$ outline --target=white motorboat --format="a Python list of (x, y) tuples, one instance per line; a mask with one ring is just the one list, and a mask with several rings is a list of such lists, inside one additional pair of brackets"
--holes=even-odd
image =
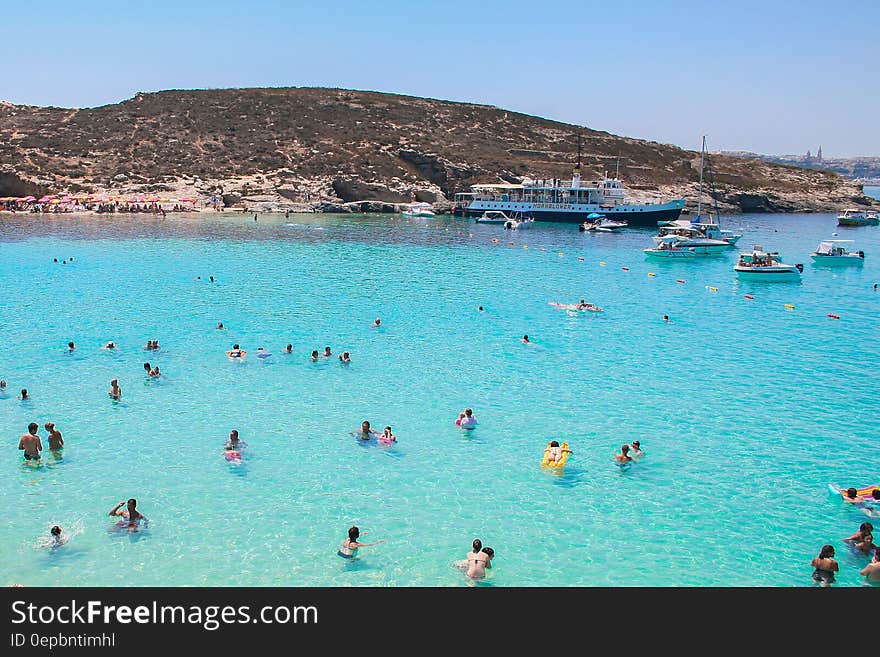
[(843, 244), (854, 243), (854, 240), (826, 240), (821, 242), (813, 253), (811, 253), (811, 257), (816, 264), (838, 265), (839, 264), (856, 264), (860, 265), (864, 263), (864, 252), (860, 250), (858, 251), (848, 251)]
[(848, 208), (841, 214), (837, 216), (839, 226), (857, 226), (880, 225), (877, 213), (871, 213), (861, 210), (852, 208)]
[(782, 281), (799, 280), (803, 269), (803, 264), (787, 264), (782, 262), (778, 252), (766, 252), (760, 245), (755, 245), (752, 251), (741, 253), (738, 262), (734, 268), (739, 278), (749, 280)]
[(684, 247), (678, 246), (678, 238), (675, 236), (670, 236), (657, 243), (657, 247), (643, 249), (643, 252), (650, 257), (675, 258), (692, 258), (698, 256), (693, 247)]
[(503, 225), (511, 219), (502, 211), (487, 210), (479, 217), (475, 219), (475, 223), (498, 224)]
[(421, 203), (413, 203), (406, 206), (402, 213), (404, 216), (431, 217), (436, 216), (432, 209), (433, 206), (429, 203)]
[(688, 223), (688, 225), (680, 224), (672, 226), (665, 226), (660, 228), (657, 235), (652, 238), (657, 245), (667, 241), (671, 238), (676, 242), (676, 246), (684, 248), (693, 248), (696, 253), (705, 254), (722, 253), (731, 247), (732, 243), (719, 238), (708, 237), (704, 232)]
[(509, 230), (521, 230), (525, 228), (529, 228), (534, 223), (534, 219), (522, 217), (520, 218), (511, 218), (503, 223), (504, 229)]

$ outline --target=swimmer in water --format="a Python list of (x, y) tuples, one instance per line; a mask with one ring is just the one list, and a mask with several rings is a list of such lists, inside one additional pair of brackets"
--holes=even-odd
[(811, 565), (814, 569), (812, 576), (813, 580), (821, 586), (828, 586), (835, 582), (835, 573), (839, 571), (839, 563), (834, 559), (835, 551), (832, 545), (826, 544), (822, 548), (818, 556), (812, 559)]
[(114, 342), (112, 341), (111, 341), (107, 343), (100, 349), (105, 350), (114, 350), (117, 348)]
[(480, 312), (484, 312), (484, 310), (483, 306), (478, 306), (478, 311)]
[(149, 377), (156, 378), (161, 377), (161, 375), (158, 364), (149, 372)]
[(369, 421), (363, 421), (360, 429), (355, 431), (350, 432), (350, 435), (356, 436), (361, 440), (367, 441), (373, 438), (378, 438), (380, 434), (375, 430), (371, 428)]
[[(114, 517), (122, 517), (128, 521), (127, 525), (131, 531), (137, 528), (138, 524), (141, 520), (146, 521), (146, 517), (137, 510), (136, 505), (137, 503), (135, 498), (131, 498), (126, 501), (119, 502), (113, 509), (111, 509), (108, 515)], [(124, 506), (128, 507), (125, 510), (120, 508)]]
[(325, 346), (325, 349), (323, 355), (324, 357), (328, 357), (332, 356), (331, 348), (329, 346)]
[(292, 353), (292, 344), (287, 344), (283, 352), (289, 354)]
[(485, 552), (480, 539), (474, 539), (472, 546), (472, 551), (466, 555), (467, 570), (466, 573), (469, 578), (474, 579), (481, 579), (485, 577), (487, 568), (491, 568), (491, 562), (492, 556)]
[(390, 445), (391, 444), (397, 442), (396, 436), (392, 432), (391, 426), (386, 426), (383, 431), (383, 432), (379, 437), (380, 442)]
[(640, 441), (636, 440), (631, 443), (631, 451), (633, 458), (638, 458), (644, 455), (644, 453), (641, 449), (640, 445)]
[(388, 539), (383, 539), (370, 543), (365, 543), (359, 542), (360, 532), (358, 526), (352, 526), (348, 531), (348, 537), (344, 540), (340, 549), (338, 550), (337, 555), (345, 559), (352, 559), (356, 557), (358, 548), (364, 547), (373, 546), (386, 541)]
[(873, 543), (873, 525), (869, 522), (864, 522), (859, 526), (859, 531), (849, 537), (842, 539), (846, 542), (850, 544), (857, 550), (865, 554), (869, 554), (875, 547)]
[(155, 351), (160, 349), (160, 347), (158, 343), (158, 339), (152, 341), (151, 345), (151, 349)]
[(880, 583), (880, 550), (875, 549), (874, 553), (873, 560), (860, 571), (860, 575), (864, 576), (868, 582), (876, 583)]
[(148, 340), (144, 348), (142, 349), (147, 350), (151, 350), (153, 349), (153, 345), (152, 340)]
[(619, 454), (615, 455), (614, 460), (619, 464), (626, 464), (631, 462), (634, 460), (628, 454), (630, 447), (627, 443), (621, 446), (621, 451)]
[(119, 400), (122, 395), (122, 390), (118, 383), (118, 379), (113, 378), (110, 383), (111, 387), (108, 393), (111, 398), (115, 400)]
[(52, 422), (47, 422), (44, 426), (48, 433), (48, 438), (49, 450), (54, 452), (60, 450), (64, 447), (64, 441), (61, 432), (55, 428), (55, 424)]
[(350, 356), (348, 351), (343, 352), (339, 357), (339, 359), (342, 363), (347, 364), (351, 362)]
[(152, 368), (150, 363), (146, 361), (143, 365), (143, 368), (148, 377), (149, 376)]
[(18, 398), (23, 401), (28, 400), (30, 399), (28, 391), (26, 388), (22, 388), (18, 397)]
[(256, 352), (256, 356), (261, 358), (265, 358), (271, 355), (270, 353), (263, 348), (259, 346)]
[(477, 421), (475, 417), (471, 408), (466, 408), (460, 417), (459, 426), (464, 429), (473, 429), (477, 426)]
[(246, 442), (239, 439), (239, 432), (236, 430), (231, 430), (227, 441), (224, 447), (225, 451), (239, 451), (247, 446)]
[(24, 458), (29, 461), (32, 460), (39, 461), (41, 457), (40, 453), (43, 448), (41, 441), (37, 433), (39, 426), (36, 422), (31, 422), (28, 426), (28, 433), (23, 434), (20, 438), (18, 449), (24, 451)]
[(313, 350), (311, 354), (310, 359), (313, 363), (317, 361), (319, 356), (319, 352), (317, 350)]
[(232, 346), (234, 347), (226, 355), (230, 358), (237, 358), (242, 357), (242, 351), (237, 343)]
[(521, 340), (524, 344), (531, 344), (529, 338), (529, 337), (526, 333)]
[(67, 542), (67, 537), (63, 536), (62, 528), (56, 525), (51, 528), (50, 533), (50, 538), (48, 542), (44, 544), (47, 547), (57, 547), (62, 545)]
[(213, 276), (211, 276), (213, 275), (209, 276), (209, 281), (213, 283), (214, 281), (215, 283), (215, 280)]
[(216, 329), (221, 330), (225, 328), (222, 322), (219, 322), (216, 327)]
[(663, 321), (667, 322), (669, 321), (669, 317), (668, 315), (664, 315), (663, 317)]
[(75, 350), (75, 344), (73, 341), (69, 341), (67, 347), (68, 345), (68, 351), (71, 352)]
[(7, 386), (5, 379), (1, 380), (0, 381), (0, 391), (5, 392), (5, 390)]
[(373, 323), (372, 325), (372, 329), (373, 328), (379, 327), (381, 323), (380, 318), (376, 318)]

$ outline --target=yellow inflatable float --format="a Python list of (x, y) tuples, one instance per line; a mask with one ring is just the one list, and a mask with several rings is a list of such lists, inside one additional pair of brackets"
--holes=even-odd
[[(556, 441), (551, 441), (544, 451), (541, 466), (551, 468), (560, 468), (564, 466), (568, 459), (572, 451), (569, 447), (567, 442), (563, 442), (560, 446)], [(554, 459), (554, 452), (558, 452), (558, 456)]]

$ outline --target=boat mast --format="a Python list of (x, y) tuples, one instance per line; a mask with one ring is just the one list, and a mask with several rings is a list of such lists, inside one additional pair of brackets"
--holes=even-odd
[(706, 139), (705, 135), (702, 138), (701, 155), (700, 174), (700, 178), (698, 202), (698, 210), (697, 217), (700, 218), (701, 214), (701, 204), (703, 189), (703, 180), (704, 158)]

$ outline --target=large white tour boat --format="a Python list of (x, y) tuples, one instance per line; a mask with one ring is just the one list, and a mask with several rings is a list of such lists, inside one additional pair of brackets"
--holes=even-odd
[(479, 184), (471, 186), (471, 192), (456, 194), (453, 212), (456, 216), (481, 217), (486, 211), (499, 210), (511, 214), (515, 213), (540, 221), (583, 223), (591, 213), (602, 214), (606, 220), (623, 220), (630, 226), (657, 226), (657, 221), (673, 221), (678, 218), (685, 204), (684, 198), (663, 202), (659, 200), (639, 202), (628, 200), (622, 180), (606, 177), (597, 181), (582, 181), (579, 165), (570, 180), (551, 179), (539, 180), (526, 179), (520, 184)]

